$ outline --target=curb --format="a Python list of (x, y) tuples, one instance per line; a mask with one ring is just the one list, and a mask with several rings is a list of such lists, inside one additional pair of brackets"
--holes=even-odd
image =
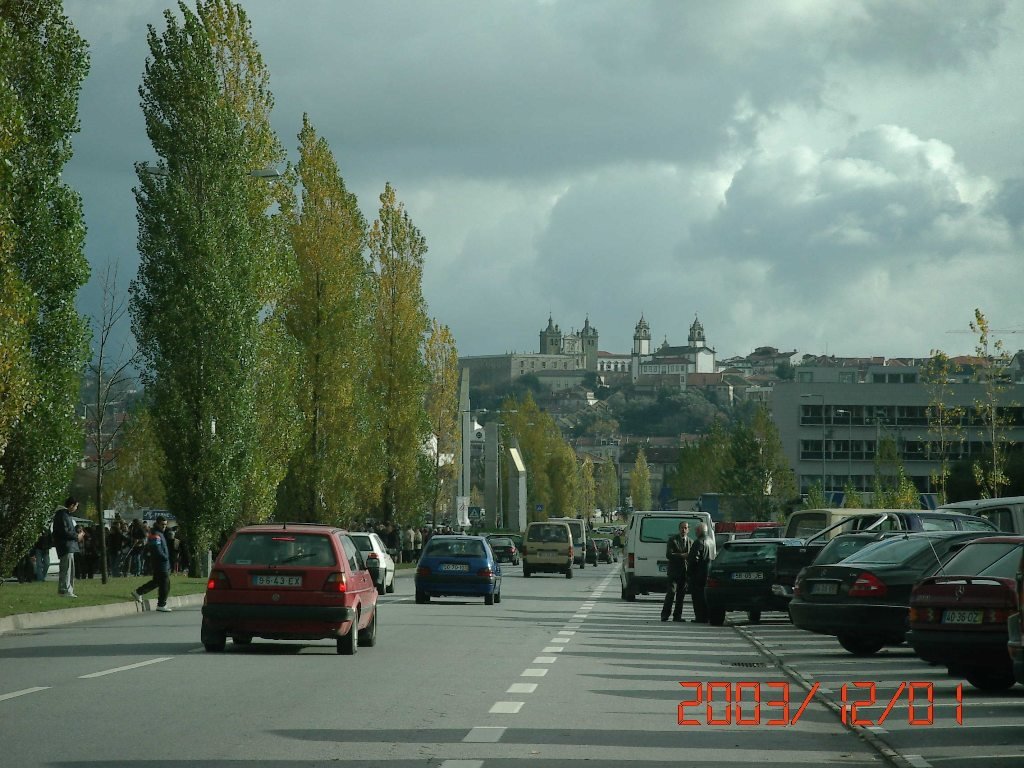
[[(140, 603), (134, 601), (63, 609), (43, 612), (20, 614), (0, 618), (0, 634), (15, 631), (47, 628), (91, 620), (115, 618), (153, 611), (156, 607), (156, 599), (147, 599)], [(202, 605), (205, 593), (196, 593), (188, 595), (168, 597), (168, 605), (172, 608), (182, 608)]]

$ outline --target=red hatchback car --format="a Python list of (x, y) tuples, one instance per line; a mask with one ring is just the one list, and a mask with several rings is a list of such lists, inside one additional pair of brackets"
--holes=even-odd
[(942, 573), (921, 580), (914, 587), (910, 603), (908, 642), (922, 660), (947, 666), (951, 675), (964, 677), (973, 686), (982, 690), (1000, 690), (1012, 687), (1015, 682), (1012, 660), (1007, 652), (1009, 616), (1018, 610), (1018, 597), (1015, 577), (1024, 549), (1024, 536), (999, 536), (975, 540), (966, 545), (943, 566)]
[(236, 531), (218, 557), (208, 581), (202, 613), (201, 641), (208, 652), (223, 652), (228, 635), (238, 645), (248, 645), (253, 637), (294, 640), (337, 639), (337, 653), (351, 656), (359, 646), (375, 646), (377, 589), (357, 547), (344, 530), (325, 525), (277, 523), (248, 526)]

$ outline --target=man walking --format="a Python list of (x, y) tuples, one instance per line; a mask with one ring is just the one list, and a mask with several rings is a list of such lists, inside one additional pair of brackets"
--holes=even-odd
[(78, 596), (74, 593), (75, 570), (75, 556), (80, 550), (83, 535), (77, 531), (73, 516), (78, 508), (78, 501), (73, 497), (68, 497), (63, 506), (56, 511), (52, 526), (53, 542), (58, 554), (59, 562), (58, 595), (74, 599)]
[(159, 516), (148, 533), (146, 547), (149, 553), (152, 570), (151, 580), (131, 592), (131, 596), (140, 604), (143, 600), (142, 595), (154, 589), (158, 589), (157, 611), (168, 612), (172, 610), (166, 604), (170, 588), (170, 558), (165, 536), (166, 518)]
[(707, 579), (710, 557), (710, 551), (707, 541), (707, 533), (704, 523), (699, 523), (696, 529), (696, 539), (691, 546), (687, 558), (687, 570), (696, 623), (708, 623), (707, 608), (705, 596), (705, 587)]
[[(668, 584), (661, 612), (661, 622), (667, 621), (671, 611), (674, 621), (679, 622), (683, 621), (682, 616), (683, 603), (685, 596), (687, 576), (687, 558), (690, 548), (690, 541), (688, 537), (688, 522), (680, 522), (677, 535), (670, 536), (666, 545), (666, 557), (668, 561)], [(675, 607), (673, 612), (673, 601)]]

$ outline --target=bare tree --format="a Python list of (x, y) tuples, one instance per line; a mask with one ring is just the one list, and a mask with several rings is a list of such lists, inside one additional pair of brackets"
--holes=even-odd
[(128, 384), (135, 380), (132, 371), (137, 359), (137, 353), (131, 349), (128, 340), (122, 340), (115, 353), (113, 349), (115, 333), (127, 314), (127, 296), (117, 290), (117, 265), (107, 262), (103, 278), (102, 299), (99, 318), (94, 318), (93, 354), (87, 370), (95, 383), (95, 391), (91, 401), (85, 404), (85, 428), (87, 445), (93, 445), (95, 455), (89, 455), (87, 460), (95, 469), (95, 504), (99, 517), (101, 572), (103, 584), (108, 580), (108, 562), (103, 522), (103, 486), (104, 474), (116, 461), (120, 434), (125, 423), (120, 414), (126, 410), (114, 407), (124, 396)]

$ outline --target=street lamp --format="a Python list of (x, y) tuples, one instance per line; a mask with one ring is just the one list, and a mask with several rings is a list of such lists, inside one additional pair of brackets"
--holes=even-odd
[(845, 409), (837, 409), (836, 414), (846, 414), (848, 417), (848, 444), (847, 448), (848, 458), (848, 478), (847, 483), (848, 487), (852, 487), (852, 411)]
[[(496, 501), (497, 510), (496, 523), (499, 529), (505, 529), (503, 503), (504, 491), (502, 485), (501, 460), (503, 449), (501, 430), (505, 423), (498, 421), (492, 422), (495, 426), (495, 456), (496, 460), (495, 471), (495, 491), (497, 496)], [(480, 409), (477, 414), (509, 414), (518, 413), (518, 410), (496, 410)]]
[(803, 399), (816, 398), (820, 398), (821, 402), (821, 423), (822, 429), (821, 452), (821, 460), (822, 464), (821, 471), (821, 483), (822, 493), (825, 493), (826, 472), (825, 457), (826, 430), (825, 427), (825, 401), (824, 394), (820, 393), (812, 393), (810, 394), (803, 394), (799, 396)]

